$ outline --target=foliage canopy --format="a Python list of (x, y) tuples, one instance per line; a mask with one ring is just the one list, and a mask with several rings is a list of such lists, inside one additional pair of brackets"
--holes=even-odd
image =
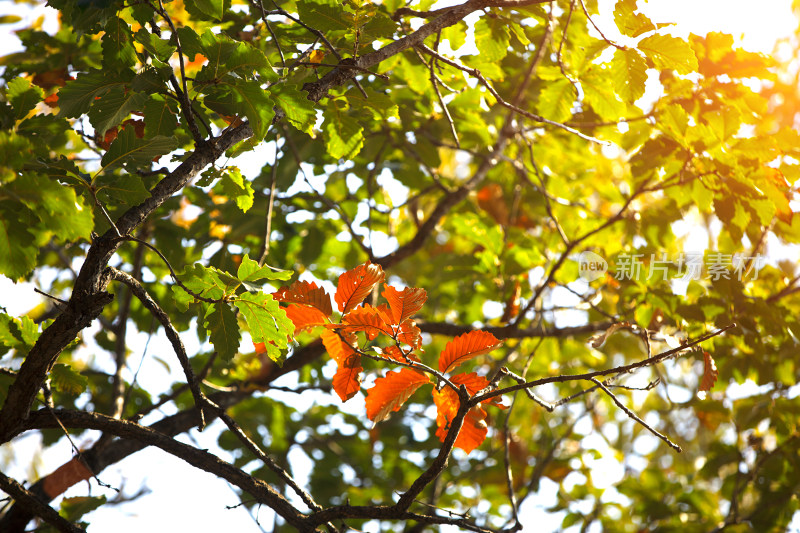
[[(268, 506), (285, 530), (434, 530), (446, 523), (468, 531), (521, 530), (527, 505), (546, 491), (563, 528), (615, 531), (774, 531), (786, 528), (800, 506), (798, 359), (800, 273), (792, 255), (800, 238), (796, 184), (800, 174), (800, 136), (796, 130), (797, 66), (734, 47), (733, 37), (719, 33), (682, 39), (638, 11), (636, 0), (619, 0), (613, 10), (614, 38), (605, 36), (596, 0), (469, 0), (455, 4), (317, 0), (48, 0), (59, 11), (57, 32), (46, 33), (41, 20), (15, 31), (23, 50), (2, 57), (0, 100), (0, 275), (37, 285), (49, 299), (22, 317), (0, 312), (0, 443), (37, 431), (46, 446), (69, 446), (69, 440), (98, 429), (100, 437), (65, 465), (24, 485), (0, 472), (0, 487), (11, 499), (0, 518), (0, 531), (23, 531), (33, 519), (65, 531), (78, 531), (108, 499), (87, 494), (80, 480), (101, 483), (103, 469), (150, 445), (228, 481), (240, 491), (243, 506)], [(135, 334), (162, 335), (175, 381), (166, 392), (141, 385), (136, 366), (145, 355)], [(208, 452), (173, 437), (221, 421), (219, 449)], [(292, 451), (305, 455), (308, 483), (298, 485)], [(297, 404), (270, 393), (278, 390), (298, 394)], [(49, 504), (70, 489), (58, 512)]]

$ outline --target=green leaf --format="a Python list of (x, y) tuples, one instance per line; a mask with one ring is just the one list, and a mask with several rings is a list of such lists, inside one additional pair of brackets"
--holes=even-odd
[(697, 70), (698, 64), (695, 54), (690, 45), (681, 39), (666, 35), (654, 35), (644, 39), (638, 43), (637, 48), (645, 54), (654, 64), (657, 69), (662, 70), (669, 69), (674, 70), (680, 74), (688, 74)]
[(94, 184), (98, 193), (102, 193), (109, 198), (121, 203), (128, 205), (137, 205), (151, 196), (149, 191), (145, 187), (142, 180), (139, 176), (128, 174), (119, 175), (107, 174), (95, 180)]
[(102, 38), (102, 42), (103, 58), (102, 59), (104, 70), (109, 71), (118, 71), (132, 68), (136, 65), (137, 61), (136, 53), (132, 43), (132, 36), (131, 29), (125, 21), (117, 17), (112, 17), (107, 22), (105, 28), (105, 32)]
[(584, 91), (584, 99), (600, 117), (606, 120), (614, 121), (624, 116), (627, 108), (626, 104), (620, 100), (614, 90), (614, 87), (609, 82), (608, 70), (598, 66), (584, 76), (581, 81), (581, 85)]
[(147, 31), (143, 27), (135, 33), (135, 40), (143, 46), (145, 50), (163, 62), (167, 62), (176, 50), (176, 46), (169, 43), (169, 41), (162, 39), (152, 33)]
[(208, 88), (204, 102), (206, 106), (220, 114), (230, 116), (243, 116), (247, 118), (254, 133), (252, 140), (255, 144), (264, 138), (271, 124), (274, 114), (272, 100), (268, 97), (268, 92), (262, 89), (259, 82), (240, 79), (236, 80), (228, 77), (225, 82), (217, 86)]
[(615, 6), (614, 13), (614, 20), (620, 32), (625, 35), (632, 37), (637, 37), (644, 33), (651, 31), (655, 31), (657, 28), (648, 17), (641, 13), (637, 14), (633, 13), (637, 9), (636, 0), (619, 0)]
[(314, 28), (323, 32), (330, 32), (340, 30), (351, 30), (351, 25), (347, 22), (342, 5), (338, 2), (319, 2), (312, 0), (299, 0), (297, 3), (297, 9), (301, 19), (306, 24)]
[(562, 122), (566, 120), (570, 117), (573, 104), (575, 100), (575, 90), (571, 83), (566, 79), (560, 79), (548, 83), (539, 95), (538, 110), (543, 117), (557, 122)]
[(258, 262), (250, 259), (248, 254), (244, 255), (238, 269), (237, 274), (238, 279), (244, 283), (252, 283), (264, 280), (280, 280), (284, 281), (289, 280), (292, 276), (294, 272), (275, 270), (268, 266), (259, 266)]
[(359, 122), (347, 114), (339, 101), (333, 100), (329, 104), (324, 113), (323, 134), (327, 151), (329, 155), (336, 159), (345, 158), (350, 158), (358, 154), (363, 146), (364, 141), (363, 128)]
[(74, 370), (68, 365), (64, 364), (55, 364), (50, 373), (50, 378), (53, 388), (60, 392), (71, 395), (78, 395), (85, 391), (88, 385), (88, 378), (80, 374)]
[(487, 61), (498, 61), (502, 59), (506, 56), (509, 44), (509, 31), (506, 21), (498, 17), (490, 16), (483, 16), (475, 24), (475, 44), (482, 58)]
[(355, 89), (349, 91), (346, 95), (348, 102), (354, 110), (360, 110), (369, 114), (374, 120), (384, 121), (390, 118), (399, 118), (398, 111), (398, 106), (390, 97), (371, 88), (365, 88), (367, 96), (366, 99), (362, 93)]
[(274, 361), (280, 365), (285, 357), (280, 350), (288, 348), (288, 339), (294, 330), (294, 326), (278, 303), (269, 295), (262, 293), (246, 293), (236, 299), (235, 304), (242, 313), (248, 325), (253, 342), (264, 342), (267, 349), (268, 356)]
[(237, 167), (227, 167), (222, 174), (221, 187), (224, 195), (234, 200), (238, 208), (243, 212), (247, 212), (253, 205), (254, 191), (250, 182), (241, 173)]
[(179, 285), (172, 285), (171, 287), (176, 306), (179, 309), (184, 312), (188, 311), (189, 305), (195, 302), (195, 298), (187, 292)]
[(224, 4), (223, 0), (195, 0), (191, 3), (201, 12), (216, 20), (222, 20), (224, 9)]
[(17, 199), (30, 208), (38, 217), (45, 229), (54, 233), (56, 240), (64, 242), (82, 238), (89, 240), (91, 232), (94, 228), (92, 210), (83, 205), (83, 200), (77, 197), (73, 188), (61, 184), (47, 176), (26, 172), (11, 184)]
[(152, 95), (145, 104), (144, 108), (145, 138), (147, 139), (158, 136), (172, 137), (178, 124), (178, 113), (177, 104), (172, 100), (159, 95)]
[(271, 96), (273, 100), (285, 113), (287, 118), (292, 125), (299, 130), (311, 135), (316, 121), (316, 113), (315, 104), (307, 98), (307, 93), (300, 91), (297, 87), (284, 84), (280, 84), (271, 90)]
[(646, 71), (647, 67), (646, 63), (637, 50), (628, 48), (629, 49), (619, 50), (615, 51), (611, 64), (610, 75), (616, 92), (624, 102), (632, 103), (639, 99), (644, 94), (647, 75)]
[(133, 126), (128, 125), (122, 130), (106, 152), (101, 161), (103, 172), (107, 172), (121, 165), (130, 164), (140, 168), (150, 168), (153, 159), (170, 152), (176, 148), (178, 144), (176, 139), (172, 137), (156, 136), (149, 139), (137, 139)]
[(59, 513), (70, 522), (76, 522), (84, 515), (98, 508), (106, 503), (106, 496), (101, 496), (97, 497), (84, 496), (80, 497), (76, 497), (64, 498), (61, 503), (61, 507)]
[(120, 86), (115, 86), (97, 100), (94, 103), (88, 113), (89, 119), (96, 132), (102, 135), (107, 131), (117, 126), (134, 111), (142, 110), (147, 99), (146, 95), (142, 93), (127, 91)]
[(238, 352), (241, 338), (239, 326), (232, 308), (226, 303), (220, 302), (209, 306), (205, 316), (204, 324), (209, 334), (209, 338), (214, 347), (217, 352), (224, 360), (229, 361)]
[(36, 265), (38, 253), (35, 236), (30, 232), (23, 221), (27, 218), (19, 214), (21, 207), (16, 201), (0, 201), (0, 273), (13, 280), (19, 279), (29, 273)]
[(127, 83), (131, 78), (123, 74), (109, 74), (99, 70), (91, 70), (84, 74), (79, 74), (75, 80), (68, 81), (66, 85), (59, 90), (59, 117), (77, 118), (88, 111), (95, 98), (104, 94), (113, 87)]
[(160, 93), (164, 93), (167, 89), (166, 81), (172, 73), (172, 67), (160, 68), (158, 69), (148, 66), (137, 74), (132, 80), (130, 86), (133, 91), (147, 94)]
[(21, 78), (15, 78), (8, 82), (8, 97), (14, 109), (14, 116), (16, 120), (20, 120), (26, 116), (43, 98), (44, 94), (41, 88), (32, 84), (27, 79)]
[(225, 296), (232, 295), (240, 284), (239, 280), (220, 270), (213, 267), (205, 267), (198, 263), (185, 267), (184, 273), (180, 275), (180, 279), (187, 288), (194, 293), (205, 298), (216, 300), (222, 299)]
[(468, 28), (467, 24), (462, 20), (455, 24), (445, 28), (442, 31), (442, 39), (449, 41), (450, 47), (453, 51), (456, 51), (466, 43), (466, 39)]

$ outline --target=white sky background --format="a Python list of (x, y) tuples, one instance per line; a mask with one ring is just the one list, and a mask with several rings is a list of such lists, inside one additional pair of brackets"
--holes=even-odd
[[(157, 449), (148, 448), (108, 468), (98, 476), (101, 480), (118, 488), (124, 487), (127, 495), (146, 485), (153, 492), (135, 501), (132, 505), (105, 508), (86, 516), (91, 523), (89, 531), (167, 531), (172, 530), (257, 532), (261, 530), (243, 508), (227, 510), (225, 505), (236, 505), (238, 498), (225, 482), (210, 474), (200, 471)], [(797, 21), (790, 9), (790, 0), (681, 0), (640, 0), (640, 9), (655, 22), (677, 22), (670, 32), (677, 35), (700, 34), (717, 31), (731, 34), (747, 50), (771, 53), (777, 39), (791, 35), (797, 27)], [(0, 447), (0, 465), (7, 474), (19, 480), (33, 480), (52, 471), (72, 457), (71, 445), (63, 439), (58, 445), (42, 450), (38, 436), (30, 434)], [(528, 501), (522, 510), (527, 532), (559, 531), (560, 518), (549, 515), (545, 509), (554, 503), (555, 484), (545, 481), (538, 497)], [(151, 340), (139, 380), (162, 391), (173, 379), (181, 380), (182, 376), (170, 375), (150, 357), (157, 354), (178, 369), (171, 350), (162, 333)], [(16, 284), (0, 275), (0, 305), (16, 316), (25, 313), (41, 301), (30, 283)], [(32, 13), (30, 7), (0, 0), (0, 15), (18, 14), (24, 17), (20, 24), (0, 26), (0, 56), (19, 49), (19, 43), (11, 31), (29, 24), (47, 10), (40, 6)], [(195, 430), (180, 439), (215, 451), (220, 425), (213, 425), (201, 434)], [(142, 355), (147, 334), (141, 333), (128, 338), (132, 352), (129, 365), (136, 367)], [(595, 21), (607, 37), (613, 39), (618, 35), (611, 16), (599, 16)], [(620, 473), (610, 469), (617, 461), (601, 461), (595, 466), (608, 471), (609, 484), (618, 480)], [(264, 507), (260, 514), (261, 524), (268, 532), (272, 527), (272, 513)], [(86, 483), (81, 483), (67, 491), (66, 496), (81, 496), (89, 494)], [(240, 167), (252, 178), (262, 165), (243, 161)], [(611, 15), (615, 0), (600, 0), (601, 13)], [(91, 495), (105, 493), (110, 499), (114, 493), (100, 489), (93, 483)], [(190, 354), (199, 347), (191, 346), (192, 335), (184, 335)], [(96, 436), (77, 441), (78, 446), (90, 446)], [(349, 403), (359, 412), (363, 411), (363, 404), (355, 408), (356, 400)], [(298, 397), (289, 395), (286, 400), (296, 403)], [(602, 439), (594, 439), (592, 443), (602, 447)], [(164, 408), (165, 414), (172, 414), (175, 408)], [(288, 376), (286, 385), (291, 386), (293, 378)], [(331, 397), (321, 401), (335, 403)], [(800, 519), (794, 522), (800, 528)]]

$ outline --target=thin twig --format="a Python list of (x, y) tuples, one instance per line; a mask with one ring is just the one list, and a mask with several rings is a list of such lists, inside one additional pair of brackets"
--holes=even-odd
[(630, 417), (666, 443), (675, 450), (680, 453), (683, 450), (678, 445), (674, 443), (665, 435), (659, 432), (650, 426), (644, 421), (624, 405), (603, 383), (595, 378), (589, 378), (594, 383), (608, 395), (609, 395), (617, 406)]
[(497, 101), (501, 105), (520, 115), (540, 123), (550, 125), (562, 129), (583, 139), (592, 142), (602, 145), (610, 145), (609, 141), (604, 141), (595, 137), (585, 134), (563, 123), (550, 120), (521, 108), (516, 105), (506, 101), (483, 76), (478, 69), (467, 67), (453, 60), (446, 58), (423, 44), (421, 44), (417, 47), (424, 52), (453, 67), (463, 71), (471, 75), (475, 78), (484, 86)]
[(127, 285), (142, 304), (161, 324), (176, 354), (183, 369), (188, 384), (200, 413), (199, 430), (203, 429), (205, 425), (205, 416), (204, 409), (208, 401), (199, 387), (199, 381), (191, 366), (184, 346), (177, 331), (171, 323), (170, 318), (148, 293), (142, 285), (137, 280), (126, 273), (109, 266), (111, 278)]

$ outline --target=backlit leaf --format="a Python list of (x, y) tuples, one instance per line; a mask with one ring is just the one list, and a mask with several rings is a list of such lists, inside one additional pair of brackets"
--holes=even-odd
[(461, 335), (449, 341), (440, 355), (439, 360), (439, 371), (444, 373), (449, 372), (465, 362), (480, 355), (488, 353), (503, 344), (495, 336), (488, 332), (476, 330)]
[(391, 337), (395, 334), (392, 329), (383, 319), (377, 309), (367, 304), (360, 308), (353, 309), (342, 317), (342, 323), (346, 325), (348, 330), (359, 331), (364, 331), (369, 340), (374, 340), (378, 335), (383, 334)]
[(241, 338), (239, 327), (234, 312), (227, 303), (221, 302), (209, 305), (204, 321), (204, 325), (209, 333), (209, 339), (220, 357), (227, 361), (231, 360), (236, 353), (238, 352)]
[(652, 60), (656, 68), (660, 70), (667, 69), (674, 70), (680, 74), (688, 74), (697, 70), (698, 64), (696, 56), (690, 45), (683, 40), (678, 38), (666, 35), (654, 35), (644, 39), (638, 43), (637, 48), (645, 54), (648, 58)]
[(337, 289), (335, 297), (340, 312), (346, 313), (362, 302), (371, 292), (375, 286), (384, 280), (384, 273), (381, 266), (368, 262), (340, 275), (338, 281)]
[(377, 423), (387, 418), (391, 412), (398, 411), (405, 401), (421, 386), (430, 382), (428, 377), (410, 368), (404, 368), (397, 372), (388, 372), (385, 377), (376, 379), (374, 387), (367, 390), (366, 406), (368, 418)]
[(89, 381), (87, 377), (80, 374), (70, 366), (65, 364), (55, 364), (50, 373), (50, 379), (52, 387), (61, 392), (72, 395), (79, 395), (85, 390), (88, 385)]
[(647, 75), (646, 70), (647, 68), (646, 63), (637, 50), (628, 48), (630, 49), (616, 50), (612, 59), (610, 73), (614, 89), (623, 101), (632, 103), (639, 99), (644, 94)]
[(342, 401), (342, 403), (352, 398), (360, 389), (362, 368), (360, 364), (361, 356), (354, 353), (345, 358), (343, 361), (338, 362), (338, 369), (332, 381), (333, 388)]
[(277, 363), (281, 365), (285, 356), (284, 350), (288, 347), (289, 337), (294, 330), (294, 325), (287, 316), (285, 311), (280, 307), (279, 302), (270, 295), (262, 293), (246, 293), (236, 298), (234, 303), (244, 317), (249, 329), (253, 342), (266, 342), (268, 356)]
[(397, 340), (400, 342), (408, 345), (414, 349), (420, 348), (422, 340), (421, 339), (421, 331), (420, 329), (413, 320), (407, 319), (400, 326), (400, 330), (397, 336)]
[(322, 332), (321, 336), (324, 346), (329, 354), (337, 363), (344, 360), (351, 355), (356, 353), (353, 347), (342, 339), (342, 335), (330, 329)]
[(399, 324), (416, 314), (422, 307), (427, 299), (427, 294), (424, 289), (407, 287), (403, 291), (399, 291), (393, 287), (387, 284), (382, 294), (389, 304), (395, 324)]
[(330, 297), (324, 289), (317, 286), (315, 282), (302, 281), (298, 280), (288, 287), (283, 287), (274, 293), (273, 297), (278, 300), (283, 302), (309, 305), (317, 309), (326, 317), (332, 315), (332, 307)]
[(698, 388), (699, 391), (703, 392), (707, 392), (712, 389), (718, 378), (719, 373), (717, 367), (713, 358), (708, 351), (703, 351), (704, 366), (704, 370), (702, 378)]
[(295, 333), (318, 326), (321, 326), (329, 323), (325, 314), (317, 308), (302, 304), (289, 304), (285, 309), (287, 317), (291, 320), (295, 327)]

